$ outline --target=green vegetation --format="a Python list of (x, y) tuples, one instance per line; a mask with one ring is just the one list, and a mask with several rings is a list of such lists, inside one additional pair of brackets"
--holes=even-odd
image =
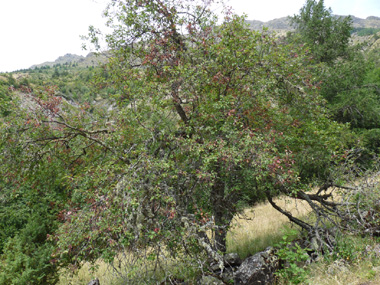
[(349, 42), (352, 20), (350, 17), (336, 18), (332, 15), (331, 9), (326, 9), (323, 0), (307, 0), (305, 5), (300, 9), (300, 14), (290, 18), (291, 22), (295, 27), (297, 32), (301, 38), (301, 42), (307, 44), (312, 51), (312, 53), (316, 61), (332, 64), (337, 58), (346, 54)]
[(9, 77), (0, 78), (0, 116), (7, 116), (9, 113), (9, 105), (11, 100), (9, 88), (12, 84), (11, 83), (12, 78), (11, 76)]
[(277, 254), (281, 263), (286, 263), (283, 267), (277, 271), (277, 275), (291, 284), (298, 284), (305, 281), (308, 273), (305, 265), (306, 261), (310, 259), (309, 253), (307, 252), (311, 250), (307, 248), (303, 248), (297, 243), (292, 243), (291, 239), (289, 239), (289, 236), (285, 235), (280, 243), (275, 246), (279, 248)]
[(379, 244), (380, 240), (376, 238), (346, 235), (340, 239), (332, 256), (328, 256), (309, 266), (310, 271), (305, 284), (340, 284), (345, 283), (366, 284), (376, 284), (380, 282), (379, 273)]
[(380, 28), (356, 28), (352, 29), (351, 33), (355, 33), (359, 36), (365, 36), (376, 35), (379, 31), (380, 33)]
[(352, 130), (361, 138), (368, 150), (378, 153), (380, 110), (378, 109), (380, 105), (379, 78), (377, 74), (379, 66), (379, 57), (377, 51), (363, 53), (363, 46), (349, 46), (349, 42), (351, 26), (351, 21), (349, 17), (343, 18), (336, 18), (332, 15), (332, 11), (324, 8), (324, 1), (308, 1), (301, 10), (299, 14), (290, 19), (295, 26), (299, 36), (296, 40), (307, 44), (318, 63), (328, 63), (317, 70), (316, 76), (320, 81), (321, 95), (327, 100), (329, 109), (336, 122), (349, 123)]
[(96, 99), (113, 95), (107, 90), (99, 90), (95, 91), (91, 80), (96, 74), (97, 68), (93, 66), (88, 67), (84, 66), (80, 66), (76, 63), (67, 63), (63, 64), (56, 64), (52, 66), (48, 66), (36, 67), (32, 69), (17, 71), (17, 74), (20, 79), (16, 84), (10, 84), (17, 88), (21, 86), (36, 88), (47, 86), (58, 86), (58, 95), (70, 101), (82, 103), (85, 102), (92, 102)]
[[(99, 260), (112, 265), (123, 281), (129, 283), (152, 283), (191, 279), (196, 280), (199, 274), (210, 272), (210, 263), (221, 262), (224, 252), (238, 250), (242, 257), (278, 242), (280, 259), (291, 261), (278, 272), (279, 277), (295, 284), (308, 280), (308, 269), (303, 267), (309, 250), (282, 236), (283, 221), (261, 235), (241, 234), (238, 227), (245, 223), (237, 218), (251, 207), (265, 205), (263, 213), (269, 213), (269, 207), (300, 228), (304, 237), (315, 239), (313, 251), (326, 253), (325, 261), (332, 263), (341, 258), (355, 261), (363, 257), (352, 250), (357, 248), (346, 235), (362, 232), (375, 235), (379, 229), (378, 189), (375, 183), (367, 183), (376, 169), (380, 143), (380, 58), (377, 52), (350, 45), (351, 18), (335, 19), (322, 1), (308, 0), (298, 15), (292, 18), (298, 32), (282, 39), (267, 31), (257, 32), (249, 29), (244, 18), (229, 14), (219, 23), (208, 0), (194, 6), (193, 0), (129, 0), (110, 2), (105, 12), (111, 33), (105, 36), (109, 50), (109, 60), (101, 66), (86, 66), (76, 63), (62, 63), (1, 75), (0, 83), (0, 185), (0, 284), (38, 284), (57, 283), (61, 268), (79, 269), (84, 264), (99, 264)], [(282, 199), (301, 202), (306, 211), (296, 214)], [(90, 27), (88, 41), (97, 46), (99, 33), (94, 27)], [(262, 218), (262, 225), (273, 223)], [(177, 264), (182, 264), (185, 271), (179, 269)]]

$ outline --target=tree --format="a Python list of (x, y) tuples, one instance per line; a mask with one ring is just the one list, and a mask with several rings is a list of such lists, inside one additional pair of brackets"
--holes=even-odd
[[(290, 19), (297, 31), (302, 42), (308, 45), (318, 63), (328, 63), (316, 72), (316, 77), (321, 83), (321, 95), (326, 99), (333, 118), (337, 121), (343, 123), (348, 123), (369, 150), (377, 152), (378, 139), (379, 104), (379, 94), (378, 83), (370, 79), (376, 68), (374, 64), (376, 60), (369, 51), (365, 49), (365, 44), (357, 45), (349, 45), (351, 22), (350, 17), (340, 18), (333, 16), (331, 10), (324, 8), (324, 1), (307, 1), (300, 11), (300, 15), (296, 15)], [(371, 160), (371, 156), (365, 155), (362, 161), (367, 163)]]
[(379, 95), (378, 88), (376, 83), (367, 83), (366, 79), (370, 73), (374, 70), (374, 66), (361, 51), (352, 49), (349, 56), (344, 59), (337, 62), (329, 68), (325, 68), (325, 72), (321, 76), (323, 82), (321, 90), (321, 94), (327, 99), (335, 119), (340, 122), (345, 123), (349, 123), (353, 129), (367, 129), (378, 128), (380, 119), (379, 110)]
[[(225, 236), (230, 222), (240, 203), (255, 203), (270, 193), (275, 193), (277, 184), (295, 184), (302, 167), (302, 179), (326, 175), (326, 165), (331, 158), (331, 151), (324, 146), (337, 147), (332, 138), (343, 128), (328, 120), (324, 112), (323, 102), (318, 95), (303, 55), (304, 51), (291, 46), (279, 46), (271, 35), (249, 31), (238, 17), (232, 17), (219, 27), (206, 5), (194, 5), (187, 1), (112, 1), (104, 15), (109, 17), (109, 25), (114, 32), (106, 37), (108, 45), (114, 54), (107, 68), (107, 78), (101, 85), (110, 84), (119, 90), (118, 104), (127, 110), (124, 116), (142, 124), (143, 129), (137, 133), (145, 134), (150, 142), (143, 151), (145, 157), (149, 157), (150, 172), (155, 178), (138, 180), (132, 188), (155, 188), (173, 198), (176, 211), (181, 217), (196, 213), (196, 209), (205, 209), (216, 222), (214, 249), (225, 250)], [(98, 42), (97, 31), (92, 27), (90, 37), (93, 44)], [(171, 179), (158, 178), (158, 173), (163, 173)], [(322, 137), (320, 128), (328, 130)], [(307, 151), (309, 160), (303, 160)], [(310, 159), (317, 155), (318, 159)]]
[[(210, 1), (129, 0), (110, 2), (106, 14), (113, 32), (105, 37), (112, 54), (97, 80), (98, 87), (116, 89), (114, 100), (116, 108), (80, 106), (73, 106), (58, 97), (56, 93), (30, 94), (36, 104), (32, 115), (14, 116), (18, 122), (6, 141), (17, 146), (18, 153), (1, 152), (4, 163), (3, 167), (10, 180), (25, 183), (11, 174), (21, 170), (58, 184), (68, 197), (63, 210), (59, 211), (59, 228), (48, 240), (56, 244), (54, 259), (62, 264), (102, 258), (111, 261), (121, 252), (134, 253), (140, 257), (144, 249), (147, 258), (156, 260), (155, 268), (161, 266), (162, 255), (180, 256), (206, 253), (211, 260), (221, 261), (220, 254), (226, 251), (225, 239), (232, 217), (246, 206), (267, 199), (277, 208), (272, 198), (282, 194), (327, 204), (325, 196), (307, 195), (301, 188), (307, 183), (328, 178), (335, 159), (344, 147), (347, 128), (328, 119), (324, 103), (309, 67), (310, 57), (302, 47), (282, 44), (272, 35), (266, 32), (260, 33), (248, 29), (243, 18), (231, 15), (219, 26), (208, 5)], [(62, 170), (58, 180), (47, 169), (36, 167), (36, 156), (44, 167), (49, 163)], [(98, 42), (96, 29), (90, 28), (90, 38), (93, 43)], [(307, 229), (313, 227), (290, 216), (292, 221)]]
[(306, 4), (301, 9), (299, 15), (295, 15), (289, 19), (301, 37), (301, 41), (307, 44), (312, 51), (313, 55), (318, 62), (332, 63), (337, 58), (345, 54), (348, 46), (352, 28), (352, 20), (350, 16), (346, 17), (337, 17), (333, 15), (331, 9), (326, 9), (323, 0), (307, 0)]

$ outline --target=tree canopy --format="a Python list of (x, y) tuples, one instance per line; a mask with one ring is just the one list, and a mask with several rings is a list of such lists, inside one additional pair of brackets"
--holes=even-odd
[[(309, 47), (283, 41), (267, 31), (258, 32), (248, 29), (245, 18), (227, 13), (220, 23), (212, 12), (210, 1), (138, 0), (110, 1), (105, 14), (112, 32), (105, 37), (111, 55), (107, 64), (100, 68), (94, 82), (100, 90), (112, 88), (112, 94), (105, 105), (78, 104), (65, 100), (53, 86), (16, 93), (7, 115), (2, 117), (0, 154), (3, 163), (0, 167), (5, 176), (0, 179), (4, 192), (0, 202), (7, 207), (19, 207), (25, 212), (24, 198), (36, 215), (47, 213), (51, 219), (33, 237), (37, 242), (47, 233), (49, 246), (43, 260), (52, 271), (56, 266), (101, 258), (111, 261), (122, 251), (140, 255), (144, 249), (145, 257), (158, 261), (163, 254), (186, 255), (205, 253), (211, 260), (217, 260), (226, 250), (225, 238), (234, 215), (246, 207), (267, 199), (278, 209), (272, 197), (284, 195), (306, 200), (314, 207), (321, 205), (320, 215), (335, 211), (336, 205), (327, 201), (329, 195), (321, 192), (331, 184), (332, 170), (347, 156), (346, 149), (354, 144), (348, 125), (332, 121), (321, 91), (321, 85), (312, 54), (322, 61), (330, 61), (339, 54), (321, 54), (322, 48), (309, 51)], [(10, 252), (18, 243), (33, 220), (23, 220), (21, 224), (13, 223), (9, 233), (13, 240), (0, 236), (4, 251)], [(91, 26), (88, 40), (96, 46), (100, 43), (99, 31)], [(318, 181), (324, 185), (317, 194), (306, 194), (307, 187)], [(280, 210), (301, 227), (311, 231), (313, 226)], [(335, 30), (340, 24), (331, 18), (328, 23)], [(331, 47), (333, 39), (317, 42)], [(321, 0), (315, 10), (324, 8)], [(18, 248), (23, 254), (29, 248)], [(322, 19), (331, 17), (328, 12)]]
[[(81, 174), (71, 187), (82, 193), (96, 181), (102, 182), (97, 199), (103, 199), (101, 212), (96, 208), (80, 208), (58, 234), (60, 240), (75, 243), (77, 248), (83, 248), (94, 229), (90, 221), (84, 222), (83, 217), (120, 225), (117, 230), (109, 229), (108, 233), (119, 247), (121, 238), (124, 245), (152, 244), (152, 240), (172, 244), (174, 249), (182, 239), (186, 239), (184, 219), (193, 220), (198, 227), (210, 223), (214, 237), (210, 242), (211, 249), (225, 251), (225, 236), (232, 217), (245, 205), (251, 205), (265, 198), (275, 196), (282, 192), (289, 195), (304, 182), (310, 182), (314, 177), (326, 178), (333, 155), (344, 146), (344, 141), (335, 138), (347, 129), (331, 121), (327, 117), (323, 99), (319, 95), (308, 66), (307, 52), (299, 47), (280, 44), (270, 33), (249, 31), (243, 19), (232, 15), (218, 26), (205, 1), (202, 5), (194, 5), (193, 1), (112, 1), (105, 13), (113, 30), (106, 38), (113, 55), (106, 68), (107, 78), (100, 77), (98, 85), (116, 87), (117, 116), (112, 116), (112, 131), (102, 132), (99, 147), (107, 150), (109, 162), (100, 164)], [(207, 243), (205, 235), (198, 229), (198, 241)], [(90, 35), (93, 42), (98, 42), (93, 28)], [(69, 253), (83, 255), (85, 251), (73, 251)], [(95, 130), (86, 130), (88, 134), (99, 133)], [(79, 216), (84, 228), (78, 226)], [(81, 231), (73, 236), (72, 230)], [(95, 172), (99, 177), (93, 180)], [(104, 232), (99, 232), (98, 240)]]
[(352, 28), (352, 20), (350, 16), (346, 17), (338, 17), (333, 15), (331, 9), (327, 9), (324, 5), (324, 0), (307, 0), (305, 4), (301, 9), (299, 14), (290, 18), (291, 22), (295, 27), (300, 36), (302, 41), (306, 43), (312, 51), (315, 58), (318, 62), (332, 63), (337, 58), (345, 54), (348, 47)]

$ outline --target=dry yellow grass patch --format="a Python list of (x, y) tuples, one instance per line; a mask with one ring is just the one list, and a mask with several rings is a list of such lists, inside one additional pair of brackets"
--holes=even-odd
[[(261, 250), (270, 245), (279, 241), (283, 235), (283, 231), (286, 227), (290, 227), (290, 223), (287, 217), (286, 217), (275, 209), (268, 203), (262, 203), (252, 208), (245, 210), (244, 213), (234, 218), (231, 229), (227, 237), (227, 246), (229, 252), (237, 252), (243, 257)], [(308, 204), (304, 201), (283, 197), (285, 198), (278, 198), (274, 200), (276, 204), (297, 217), (306, 217), (311, 210)]]
[(327, 285), (371, 285), (380, 284), (380, 267), (377, 263), (377, 266), (373, 264), (370, 260), (366, 260), (354, 265), (342, 264), (341, 265), (342, 261), (338, 260), (332, 263), (320, 262), (310, 265), (311, 273), (306, 284)]
[(77, 271), (67, 269), (61, 270), (58, 285), (65, 285), (69, 284), (74, 285), (86, 284), (97, 277), (101, 284), (110, 284), (114, 285), (129, 284), (157, 284), (157, 280), (163, 280), (169, 276), (175, 276), (181, 278), (191, 278), (197, 269), (194, 265), (194, 259), (179, 256), (176, 258), (165, 254), (165, 249), (160, 256), (160, 266), (157, 267), (156, 261), (149, 260), (147, 255), (151, 253), (150, 248), (146, 251), (142, 252), (138, 255), (126, 252), (118, 255), (114, 261), (114, 269), (111, 265), (100, 259), (96, 262), (94, 266), (87, 262)]
[(89, 263), (85, 263), (74, 275), (72, 270), (68, 269), (61, 270), (60, 274), (60, 279), (57, 285), (79, 285), (86, 284), (92, 280), (98, 278), (101, 284), (120, 284), (120, 279), (114, 272), (110, 266), (105, 262), (99, 259), (95, 264), (95, 268)]

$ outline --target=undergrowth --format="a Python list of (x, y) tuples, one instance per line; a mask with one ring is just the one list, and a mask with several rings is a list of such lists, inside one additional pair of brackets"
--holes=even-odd
[(337, 244), (333, 252), (322, 257), (316, 262), (311, 264), (309, 268), (310, 271), (307, 280), (304, 284), (319, 284), (323, 285), (332, 284), (380, 284), (380, 238), (366, 237), (345, 234), (347, 235), (342, 235), (337, 238)]
[[(277, 245), (279, 257), (282, 261), (282, 267), (277, 274), (277, 284), (319, 284), (323, 285), (332, 284), (380, 284), (380, 239), (376, 238), (342, 234), (336, 238), (337, 243), (333, 252), (318, 257), (316, 261), (309, 264), (308, 260), (307, 249), (303, 249), (294, 241), (300, 237), (299, 232), (290, 226), (289, 222), (273, 210), (270, 205), (263, 204), (246, 211), (244, 218), (237, 218), (227, 237), (228, 252), (237, 252), (242, 259), (268, 247)], [(96, 277), (99, 278), (101, 284), (126, 284), (121, 274), (117, 275), (108, 264), (100, 260), (94, 266), (86, 264), (74, 274), (68, 269), (60, 271), (60, 284), (85, 284)], [(171, 274), (167, 279), (181, 281), (196, 281), (198, 272), (190, 259), (182, 263), (178, 258), (167, 263), (170, 269)], [(308, 209), (298, 204), (294, 209), (298, 212), (298, 216), (306, 218)], [(125, 268), (124, 275), (128, 270), (128, 264), (127, 259), (120, 258), (121, 268)], [(156, 284), (154, 280), (164, 280), (158, 275), (150, 279), (152, 284)], [(133, 272), (138, 272), (139, 268), (135, 268)]]

